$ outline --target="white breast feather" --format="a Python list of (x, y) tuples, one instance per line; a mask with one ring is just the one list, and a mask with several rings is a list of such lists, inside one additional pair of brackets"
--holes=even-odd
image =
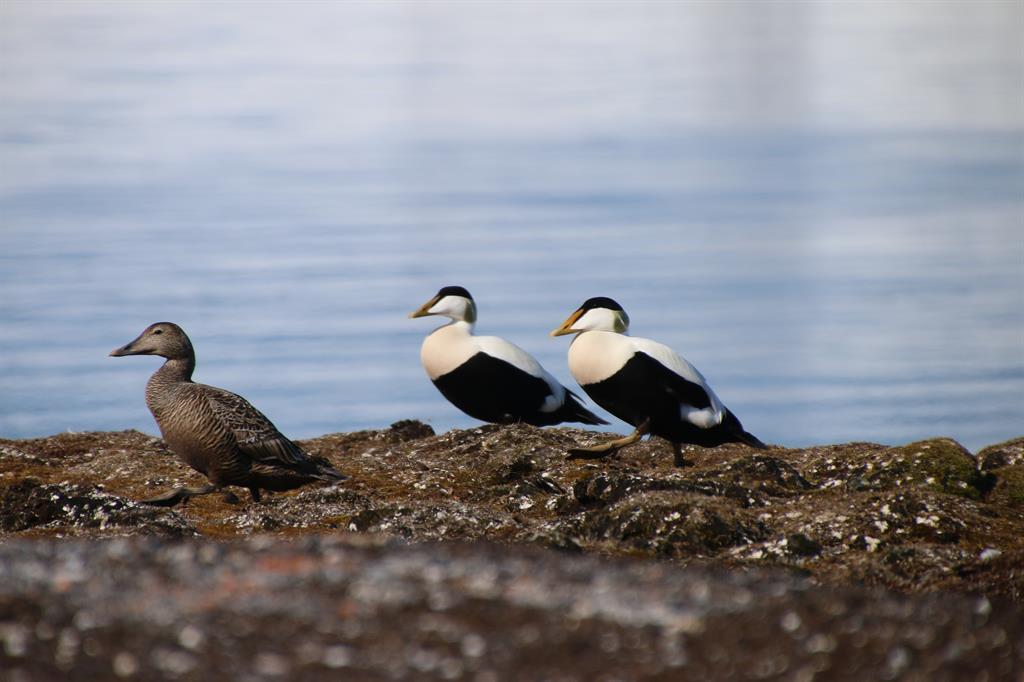
[(478, 350), (470, 331), (469, 326), (464, 323), (453, 323), (438, 328), (425, 338), (421, 347), (421, 362), (431, 380), (435, 380), (439, 377), (449, 373), (469, 360)]
[(597, 383), (608, 378), (620, 370), (632, 357), (636, 350), (632, 343), (633, 339), (613, 332), (595, 330), (581, 333), (573, 341), (568, 352), (568, 360), (570, 371), (576, 381), (582, 386)]

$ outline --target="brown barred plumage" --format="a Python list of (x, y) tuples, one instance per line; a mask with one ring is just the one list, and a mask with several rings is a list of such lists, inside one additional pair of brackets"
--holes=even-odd
[(314, 481), (334, 482), (346, 478), (325, 461), (311, 456), (277, 430), (271, 421), (242, 397), (223, 389), (193, 382), (191, 378), (195, 365), (195, 356), (191, 342), (182, 329), (173, 323), (161, 322), (149, 326), (140, 336), (128, 344), (111, 352), (112, 356), (137, 355), (158, 355), (168, 359), (148, 380), (145, 395), (147, 405), (152, 413), (169, 448), (187, 464), (207, 477), (211, 485), (195, 489), (179, 489), (144, 502), (170, 506), (195, 495), (214, 492), (226, 486), (248, 487), (255, 502), (260, 499), (260, 490), (283, 491)]

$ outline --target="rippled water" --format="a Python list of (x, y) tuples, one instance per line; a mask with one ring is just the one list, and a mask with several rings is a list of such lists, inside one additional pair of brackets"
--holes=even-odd
[(141, 393), (157, 359), (105, 357), (155, 320), (175, 320), (189, 332), (200, 356), (196, 379), (243, 393), (294, 438), (384, 425), (401, 418), (423, 418), (440, 430), (475, 423), (442, 400), (418, 366), (418, 346), (435, 322), (404, 317), (444, 284), (464, 284), (479, 301), (481, 333), (503, 335), (527, 348), (570, 388), (565, 340), (546, 335), (588, 296), (611, 295), (629, 310), (635, 334), (665, 341), (698, 366), (748, 429), (766, 441), (795, 445), (856, 439), (896, 443), (945, 433), (974, 448), (1024, 432), (1024, 64), (1019, 45), (1024, 6), (1017, 2), (861, 3), (43, 3), (6, 1), (0, 10), (0, 436), (23, 437), (72, 430), (136, 428), (156, 433)]

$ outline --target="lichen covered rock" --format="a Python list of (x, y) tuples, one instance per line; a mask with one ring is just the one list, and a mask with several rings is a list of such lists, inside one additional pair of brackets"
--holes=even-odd
[[(1024, 475), (1024, 438), (985, 449), (977, 459), (953, 441), (941, 438), (895, 447), (866, 443), (758, 451), (736, 444), (687, 450), (691, 466), (675, 468), (669, 445), (656, 439), (636, 444), (602, 460), (567, 460), (568, 448), (601, 440), (607, 435), (566, 428), (491, 425), (435, 435), (429, 425), (407, 420), (382, 430), (327, 435), (301, 443), (312, 453), (325, 458), (351, 478), (334, 488), (312, 485), (252, 503), (207, 495), (173, 510), (148, 509), (131, 502), (203, 480), (166, 451), (159, 440), (137, 432), (68, 434), (43, 439), (0, 442), (0, 535), (197, 534), (214, 538), (236, 538), (264, 532), (280, 537), (339, 532), (378, 534), (406, 541), (487, 540), (617, 556), (646, 557), (683, 564), (710, 562), (729, 567), (785, 567), (829, 584), (865, 583), (910, 592), (949, 589), (973, 590), (1017, 600), (1024, 598)], [(56, 507), (41, 503), (46, 494), (64, 500)]]

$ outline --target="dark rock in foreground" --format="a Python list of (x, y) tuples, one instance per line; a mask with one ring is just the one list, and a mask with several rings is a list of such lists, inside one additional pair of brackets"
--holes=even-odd
[(747, 679), (914, 680), (1017, 679), (1024, 669), (1024, 625), (1017, 607), (981, 596), (935, 595), (914, 598), (860, 588), (820, 588), (792, 575), (759, 571), (733, 572), (634, 560), (613, 560), (484, 543), (400, 545), (340, 534), (284, 541), (261, 537), (227, 543), (207, 540), (12, 541), (0, 546), (0, 660), (6, 679), (142, 679), (275, 679), (670, 680)]

